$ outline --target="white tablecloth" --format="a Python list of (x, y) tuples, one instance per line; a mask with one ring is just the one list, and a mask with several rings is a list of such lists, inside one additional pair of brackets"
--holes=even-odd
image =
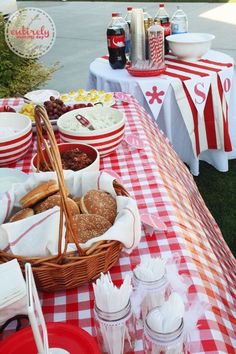
[[(162, 107), (156, 121), (160, 129), (162, 129), (172, 143), (175, 150), (183, 161), (188, 164), (193, 175), (199, 175), (199, 160), (203, 160), (209, 163), (220, 171), (224, 172), (228, 171), (228, 160), (236, 157), (236, 71), (234, 68), (234, 74), (233, 85), (229, 107), (229, 130), (233, 149), (230, 153), (222, 150), (208, 150), (203, 152), (197, 157), (195, 156), (187, 129), (176, 101), (174, 92), (171, 86), (168, 90)], [(88, 82), (87, 89), (95, 89), (116, 92), (125, 92), (130, 94), (137, 98), (140, 103), (147, 111), (152, 116), (153, 116), (137, 81), (137, 80), (149, 80), (149, 78), (137, 78), (130, 76), (126, 70), (115, 70), (111, 69), (108, 60), (98, 58), (91, 63)], [(233, 59), (229, 55), (214, 51), (209, 51), (205, 57), (207, 59), (229, 63), (233, 63)], [(159, 78), (157, 77), (157, 83)]]

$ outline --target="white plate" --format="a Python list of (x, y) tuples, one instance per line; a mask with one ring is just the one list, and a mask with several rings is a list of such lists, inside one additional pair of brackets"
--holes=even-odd
[(55, 98), (56, 99), (60, 97), (60, 93), (57, 91), (55, 90), (46, 89), (42, 90), (37, 90), (29, 92), (25, 95), (25, 97), (37, 104), (41, 104), (50, 99), (50, 96), (54, 96)]
[(22, 183), (26, 181), (29, 176), (25, 173), (19, 170), (11, 168), (0, 168), (0, 197), (11, 188), (12, 184), (17, 183)]

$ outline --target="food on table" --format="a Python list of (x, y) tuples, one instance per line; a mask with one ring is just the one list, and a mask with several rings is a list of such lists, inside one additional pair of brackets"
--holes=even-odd
[(81, 197), (74, 197), (73, 199), (76, 203), (81, 213), (82, 213), (80, 207)]
[(114, 102), (113, 93), (107, 93), (103, 91), (98, 91), (94, 89), (90, 90), (91, 91), (86, 91), (82, 89), (78, 89), (80, 90), (69, 92), (68, 94), (64, 94), (60, 97), (64, 102), (71, 101), (76, 101), (81, 102), (81, 104), (88, 102), (90, 102), (94, 104), (100, 104), (109, 106), (113, 104), (114, 104)]
[(80, 204), (80, 208), (83, 214), (94, 214), (102, 216), (105, 218), (112, 224), (114, 223), (117, 213), (117, 204), (115, 198), (112, 197), (112, 195), (104, 191), (98, 190), (89, 190), (81, 199)]
[(51, 120), (57, 119), (64, 113), (68, 112), (68, 111), (72, 110), (72, 107), (70, 106), (66, 106), (63, 102), (63, 101), (59, 99), (54, 99), (56, 98), (52, 96), (51, 95), (50, 100), (44, 102), (44, 107), (45, 107), (48, 114), (49, 119), (53, 119)]
[(29, 192), (24, 196), (21, 198), (20, 203), (23, 208), (30, 207), (44, 199), (49, 196), (59, 191), (59, 187), (56, 181), (52, 180), (43, 183), (39, 185)]
[[(89, 121), (95, 130), (103, 129), (108, 128), (120, 122), (121, 119), (119, 114), (113, 114), (112, 109), (99, 107), (94, 107), (94, 108), (84, 110), (82, 115)], [(61, 128), (74, 132), (87, 131), (89, 131), (89, 127), (87, 127), (80, 123), (80, 122), (75, 116), (71, 114), (72, 115), (65, 116), (61, 118), (60, 123)]]
[[(38, 214), (54, 207), (55, 206), (60, 206), (61, 204), (61, 197), (59, 194), (55, 194), (50, 196), (41, 202), (35, 205), (34, 208), (35, 214)], [(69, 211), (70, 215), (74, 215), (80, 213), (79, 208), (75, 201), (70, 198), (67, 198), (67, 204)]]
[[(115, 198), (107, 192), (99, 190), (89, 190), (83, 197), (67, 197), (67, 204), (72, 221), (71, 225), (76, 237), (80, 243), (84, 243), (90, 239), (102, 235), (111, 227), (115, 220), (117, 213), (117, 206)], [(21, 198), (20, 203), (22, 205), (22, 209), (12, 216), (9, 221), (12, 222), (20, 220), (34, 215), (39, 214), (56, 206), (61, 206), (61, 196), (58, 192), (59, 188), (56, 181), (50, 180), (43, 183), (36, 187)], [(74, 242), (73, 238), (70, 234), (69, 242)]]
[[(69, 170), (77, 171), (87, 167), (93, 163), (93, 160), (84, 152), (78, 148), (75, 148), (61, 153), (61, 160), (63, 169), (66, 170), (71, 169)], [(51, 166), (49, 162), (47, 162), (47, 165), (44, 161), (40, 161), (40, 171), (44, 171), (43, 172), (52, 170)], [(51, 169), (47, 168), (50, 167)]]
[[(67, 105), (61, 100), (52, 96), (51, 95), (50, 100), (44, 102), (44, 106), (47, 112), (48, 116), (50, 120), (54, 120), (58, 119), (61, 115), (72, 110), (80, 108), (92, 107), (94, 105), (91, 103), (77, 104)], [(34, 114), (35, 105), (32, 103), (27, 103), (22, 106), (20, 113), (27, 115), (33, 122), (35, 121)]]
[(22, 107), (20, 111), (20, 113), (25, 115), (28, 116), (34, 123), (35, 118), (34, 117), (34, 109), (35, 107), (33, 103), (25, 103)]
[(10, 218), (9, 222), (13, 222), (21, 220), (31, 216), (34, 215), (34, 210), (31, 208), (26, 208), (24, 209), (23, 209), (19, 211)]
[(7, 105), (3, 105), (5, 106), (0, 106), (0, 112), (14, 112), (15, 113), (16, 112), (15, 109)]
[(1, 127), (0, 134), (0, 138), (3, 138), (14, 135), (15, 134), (20, 131), (18, 129), (14, 129), (14, 128), (10, 126), (8, 127)]
[[(99, 215), (91, 214), (78, 214), (74, 216), (73, 215), (72, 227), (79, 242), (84, 243), (90, 239), (95, 237), (100, 236), (103, 234), (112, 226), (110, 222), (105, 218)], [(69, 242), (74, 242), (72, 237), (70, 236)]]

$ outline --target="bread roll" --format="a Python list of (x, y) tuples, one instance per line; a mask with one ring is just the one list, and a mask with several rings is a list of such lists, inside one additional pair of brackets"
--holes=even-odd
[(81, 198), (80, 205), (81, 212), (85, 214), (94, 214), (102, 216), (108, 220), (111, 224), (113, 224), (117, 214), (117, 206), (115, 198), (114, 198), (108, 193), (104, 191), (96, 190), (90, 190)]
[[(95, 237), (100, 236), (106, 232), (112, 225), (111, 224), (108, 220), (101, 216), (93, 214), (80, 214), (72, 217), (73, 221), (72, 222), (72, 227), (74, 231), (75, 235), (80, 243), (84, 243), (90, 239)], [(70, 236), (69, 242), (74, 242), (73, 238)]]
[(59, 187), (57, 183), (57, 182), (53, 180), (49, 180), (49, 181), (43, 183), (38, 186), (32, 190), (23, 197), (21, 198), (20, 202), (23, 208), (31, 207), (32, 206), (51, 195), (59, 191)]
[[(59, 206), (60, 208), (61, 202), (61, 196), (57, 194), (50, 196), (40, 203), (37, 204), (34, 208), (35, 213), (37, 214), (52, 208), (55, 206)], [(78, 213), (80, 213), (78, 205), (77, 206), (76, 202), (69, 198), (67, 198), (67, 203), (69, 210), (70, 215), (80, 214)]]
[(14, 222), (19, 220), (24, 219), (33, 215), (34, 215), (34, 210), (30, 208), (27, 208), (23, 209), (19, 211), (10, 218), (9, 222)]

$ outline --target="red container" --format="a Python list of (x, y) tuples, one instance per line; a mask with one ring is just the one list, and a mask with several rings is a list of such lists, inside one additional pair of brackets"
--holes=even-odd
[[(63, 323), (47, 323), (48, 336), (49, 346), (51, 348), (60, 348), (66, 350), (71, 354), (101, 354), (96, 341), (89, 333), (78, 327), (71, 325)], [(38, 353), (33, 336), (33, 333), (31, 327), (28, 327), (12, 335), (2, 342), (0, 344), (0, 354), (36, 354)]]

